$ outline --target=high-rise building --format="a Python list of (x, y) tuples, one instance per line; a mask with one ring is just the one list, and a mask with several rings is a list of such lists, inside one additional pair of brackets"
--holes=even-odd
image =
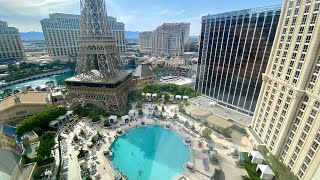
[(140, 52), (145, 53), (149, 53), (153, 52), (153, 31), (143, 31), (145, 32), (140, 32), (139, 35), (139, 48)]
[(320, 4), (320, 0), (285, 0), (281, 14), (279, 24), (266, 71), (263, 75), (263, 82), (259, 98), (251, 127), (259, 139), (264, 143), (271, 153), (278, 157), (299, 179), (320, 179), (320, 83), (319, 73), (320, 69), (320, 18), (319, 14)]
[(281, 10), (281, 5), (257, 8), (204, 16), (202, 18), (202, 23), (197, 73), (196, 77), (195, 90), (207, 97), (215, 99), (218, 103), (237, 110), (252, 116), (256, 105), (262, 82), (262, 74), (266, 68), (278, 23)]
[(140, 32), (139, 35), (139, 39), (140, 51), (146, 53), (164, 54), (178, 56), (182, 55), (184, 52), (185, 45), (189, 40), (190, 27), (190, 23), (164, 23), (163, 25), (156, 28), (156, 30), (152, 31)]
[(25, 58), (25, 55), (24, 50), (19, 32), (19, 30), (13, 27), (8, 27), (7, 22), (3, 21), (0, 21), (0, 61), (7, 60), (21, 60)]
[(121, 22), (117, 22), (116, 18), (108, 16), (107, 20), (108, 22), (108, 24), (111, 30), (113, 35), (114, 35), (116, 42), (116, 46), (119, 52), (126, 52), (126, 48), (125, 31), (125, 24)]
[(107, 22), (105, 0), (80, 0), (81, 10), (81, 23), (79, 41), (79, 53), (76, 68), (76, 75), (65, 80), (67, 87), (67, 102), (71, 108), (78, 105), (89, 104), (93, 104), (102, 108), (106, 111), (116, 114), (121, 114), (124, 112), (129, 91), (134, 87), (133, 77), (132, 72), (124, 70), (123, 65), (119, 56), (114, 37), (111, 31), (110, 26)]
[[(75, 58), (78, 56), (79, 46), (80, 23), (80, 15), (67, 14), (57, 13), (49, 14), (49, 18), (43, 19), (41, 22), (42, 28), (47, 46), (49, 55), (54, 59), (66, 60), (70, 58)], [(116, 21), (116, 18), (112, 17), (107, 17), (108, 23), (114, 36), (116, 40), (116, 45), (119, 52), (125, 52), (126, 50), (125, 43), (126, 45), (125, 38), (125, 32), (124, 23)]]

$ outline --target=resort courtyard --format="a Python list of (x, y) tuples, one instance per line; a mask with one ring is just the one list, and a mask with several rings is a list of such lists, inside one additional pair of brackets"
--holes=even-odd
[[(177, 119), (172, 118), (176, 112), (178, 107), (177, 105), (164, 105), (162, 110), (162, 105), (158, 105), (157, 109), (162, 111), (163, 118), (153, 117), (156, 104), (143, 104), (143, 116), (136, 115), (131, 121), (126, 123), (123, 119), (118, 119), (116, 125), (107, 128), (103, 126), (104, 117), (97, 123), (92, 123), (91, 118), (82, 118), (69, 128), (63, 129), (61, 134), (62, 138), (61, 144), (62, 156), (62, 179), (85, 179), (88, 175), (93, 179), (110, 179), (124, 178), (124, 174), (118, 173), (126, 170), (116, 162), (117, 153), (121, 151), (121, 147), (117, 147), (121, 141), (115, 138), (125, 138), (130, 135), (134, 134), (134, 131), (140, 128), (153, 127), (153, 125), (161, 126), (164, 131), (169, 131), (177, 136), (175, 140), (180, 139), (179, 142), (174, 140), (174, 144), (180, 143), (187, 151), (181, 150), (188, 153), (189, 157), (183, 158), (179, 157), (173, 158), (168, 154), (163, 153), (170, 147), (153, 147), (153, 158), (165, 162), (165, 160), (160, 158), (170, 157), (172, 161), (180, 161), (181, 167), (166, 165), (171, 169), (172, 177), (166, 175), (158, 178), (171, 177), (170, 179), (178, 179), (182, 177), (193, 180), (204, 179), (209, 179), (215, 173), (215, 169), (223, 169), (227, 179), (241, 179), (241, 175), (247, 175), (245, 169), (238, 168), (235, 163), (236, 159), (230, 156), (236, 147), (241, 150), (253, 149), (247, 141), (239, 136), (235, 136), (237, 143), (233, 143), (224, 139), (213, 133), (211, 136), (214, 143), (206, 141), (200, 134), (204, 128), (200, 123), (179, 114)], [(130, 159), (138, 165), (144, 156), (138, 159), (139, 154), (128, 149), (128, 153), (122, 153), (120, 159), (126, 160)], [(209, 162), (211, 145), (217, 150), (216, 155), (220, 163), (215, 165)], [(151, 169), (149, 174), (142, 174), (147, 171), (139, 169), (136, 173), (137, 177), (141, 173), (140, 179), (151, 179), (150, 175), (158, 173)], [(77, 157), (81, 149), (88, 152), (84, 157), (79, 158)], [(132, 147), (143, 149), (137, 140)], [(190, 124), (194, 125), (195, 129), (192, 132)], [(143, 134), (143, 136), (151, 136), (151, 134)], [(79, 138), (75, 142), (75, 135)], [(164, 138), (170, 138), (171, 136), (164, 136)], [(165, 139), (160, 138), (160, 141), (165, 141)], [(151, 142), (155, 139), (151, 137)], [(158, 135), (165, 134), (160, 132)], [(114, 157), (111, 156), (114, 152)], [(153, 163), (148, 161), (151, 165)]]

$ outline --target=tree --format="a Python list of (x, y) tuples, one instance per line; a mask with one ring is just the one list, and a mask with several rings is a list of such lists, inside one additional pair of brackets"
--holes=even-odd
[(79, 140), (78, 136), (75, 134), (73, 138), (74, 143), (75, 142), (78, 142)]
[(195, 131), (195, 126), (193, 124), (191, 127), (192, 132), (193, 131)]
[(100, 118), (99, 116), (95, 116), (92, 118), (92, 122), (97, 122), (101, 119)]
[(85, 134), (83, 130), (84, 129), (81, 129), (79, 134), (80, 136), (84, 136)]
[(158, 106), (156, 105), (154, 109), (156, 111), (158, 111)]
[(164, 117), (162, 112), (161, 111), (160, 118), (163, 119), (163, 117)]
[(164, 93), (164, 99), (166, 102), (169, 101), (170, 97), (171, 96), (167, 93)]
[(162, 108), (162, 112), (165, 112), (165, 109), (163, 105)]
[(142, 109), (141, 110), (140, 108), (138, 113), (141, 117), (143, 114), (143, 113)]
[(238, 149), (235, 148), (233, 152), (232, 151), (232, 156), (238, 156)]
[(185, 124), (183, 125), (187, 127), (189, 124), (190, 123), (186, 120), (184, 123)]
[(211, 163), (216, 165), (217, 163), (218, 165), (218, 159), (216, 155), (214, 155), (210, 157), (210, 161)]
[(175, 113), (173, 117), (173, 119), (178, 119), (178, 117), (176, 113)]
[(55, 133), (56, 132), (48, 131), (41, 135), (40, 138), (40, 143), (36, 151), (37, 151), (37, 156), (39, 160), (42, 160), (47, 157), (50, 157), (51, 153), (51, 149), (54, 147), (55, 143), (54, 137)]
[(110, 125), (109, 120), (105, 120), (104, 122), (104, 126), (107, 127), (111, 126)]
[(225, 178), (223, 171), (218, 169), (215, 169), (214, 175), (211, 177), (211, 179), (216, 180), (224, 180)]
[(97, 142), (95, 138), (92, 138), (91, 142), (94, 144), (96, 144), (96, 142)]
[(211, 139), (210, 135), (212, 134), (212, 130), (208, 128), (205, 128), (202, 132), (202, 136), (207, 139)]

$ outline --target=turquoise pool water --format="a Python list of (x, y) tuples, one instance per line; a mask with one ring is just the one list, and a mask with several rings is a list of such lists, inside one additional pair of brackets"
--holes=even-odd
[(117, 138), (113, 143), (110, 148), (115, 154), (111, 157), (111, 163), (117, 172), (123, 172), (129, 180), (170, 180), (184, 172), (183, 164), (190, 160), (190, 154), (189, 147), (183, 144), (182, 140), (179, 135), (174, 132), (163, 129), (161, 126), (155, 126), (149, 126), (136, 128), (128, 130), (123, 136)]

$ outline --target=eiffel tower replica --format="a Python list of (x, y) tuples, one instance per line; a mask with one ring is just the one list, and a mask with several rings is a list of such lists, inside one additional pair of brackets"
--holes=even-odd
[(122, 62), (118, 54), (118, 51), (116, 47), (115, 39), (107, 22), (107, 12), (104, 0), (80, 0), (81, 8), (81, 22), (79, 42), (80, 48), (76, 67), (75, 76), (72, 77), (65, 80), (68, 92), (65, 100), (71, 109), (79, 105), (90, 104), (98, 106), (111, 113), (118, 114), (122, 114), (126, 106), (128, 94), (135, 86), (132, 73), (128, 71), (124, 70)]

